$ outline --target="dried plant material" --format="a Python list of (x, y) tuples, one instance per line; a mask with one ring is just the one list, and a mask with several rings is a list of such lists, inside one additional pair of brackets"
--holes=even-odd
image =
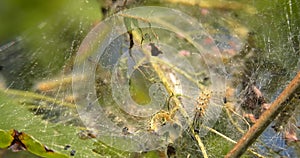
[(257, 119), (254, 115), (255, 114), (244, 114), (244, 117), (249, 119), (251, 123), (254, 123), (252, 124), (256, 123)]
[(72, 82), (77, 82), (75, 81), (81, 80), (85, 77), (81, 75), (74, 76), (72, 75), (66, 75), (68, 76), (62, 75), (62, 76), (55, 78), (54, 78), (50, 80), (39, 82), (34, 86), (34, 89), (41, 92), (45, 92), (54, 91), (60, 89), (64, 89), (71, 86)]
[(292, 128), (288, 129), (288, 130), (284, 132), (284, 137), (286, 142), (289, 143), (295, 142), (299, 141), (299, 140), (296, 133), (295, 129), (290, 129)]

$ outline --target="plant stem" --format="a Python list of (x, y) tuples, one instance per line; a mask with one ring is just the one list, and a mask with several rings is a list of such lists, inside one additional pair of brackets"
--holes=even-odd
[(58, 105), (60, 105), (71, 108), (76, 108), (76, 105), (69, 103), (57, 100), (57, 99), (43, 95), (37, 93), (26, 91), (19, 90), (13, 89), (6, 89), (5, 92), (6, 94), (13, 95), (22, 96), (20, 97), (35, 99), (42, 100), (57, 104)]
[(276, 99), (271, 105), (270, 108), (263, 113), (258, 120), (250, 129), (238, 142), (234, 147), (225, 157), (226, 158), (231, 158), (240, 157), (247, 149), (260, 135), (276, 117), (281, 111), (285, 108), (286, 104), (283, 104), (293, 93), (299, 86), (300, 84), (300, 71), (299, 71), (292, 81), (289, 84)]
[[(173, 109), (172, 109), (170, 113), (172, 115), (170, 116), (175, 115), (176, 111), (179, 110), (179, 111), (184, 117), (187, 121), (189, 125), (189, 127), (192, 133), (196, 140), (204, 158), (208, 158), (208, 156), (204, 145), (200, 137), (197, 133), (194, 132), (194, 128), (192, 126), (192, 122), (189, 118), (188, 114), (187, 113), (181, 104), (180, 100), (176, 97), (174, 97), (174, 101), (175, 105)], [(165, 86), (170, 96), (173, 94), (176, 94), (170, 83), (168, 81), (164, 74), (164, 71), (162, 70), (160, 65), (155, 62), (151, 62), (153, 69), (155, 70), (162, 82)], [(146, 51), (148, 50), (143, 50), (149, 54), (151, 53)], [(154, 57), (153, 57), (152, 60), (156, 58)]]

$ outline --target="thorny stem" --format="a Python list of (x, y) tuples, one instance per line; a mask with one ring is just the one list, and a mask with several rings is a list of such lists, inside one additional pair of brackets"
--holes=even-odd
[(257, 121), (250, 129), (238, 142), (234, 147), (225, 157), (226, 158), (233, 158), (241, 156), (246, 150), (260, 135), (267, 127), (285, 107), (286, 105), (287, 104), (283, 104), (293, 93), (299, 86), (300, 84), (300, 71), (299, 71), (292, 81), (289, 84), (276, 99), (271, 105), (269, 109), (264, 112)]

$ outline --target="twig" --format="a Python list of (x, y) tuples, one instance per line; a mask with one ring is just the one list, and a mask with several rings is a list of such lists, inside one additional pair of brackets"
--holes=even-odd
[[(238, 143), (227, 136), (221, 133), (214, 129), (207, 126), (201, 125), (202, 127), (208, 129), (209, 131), (214, 133), (220, 136), (230, 142), (235, 144)], [(261, 154), (255, 152), (253, 149), (250, 148), (246, 150), (248, 151), (256, 156), (260, 158), (264, 158), (264, 156), (260, 155)]]
[(281, 104), (283, 103), (287, 100), (294, 91), (299, 87), (300, 83), (300, 70), (295, 77), (290, 83), (276, 99), (271, 105), (269, 109), (264, 112), (257, 121), (250, 129), (238, 142), (234, 147), (225, 157), (226, 158), (240, 157), (246, 150), (260, 135), (282, 110), (285, 108), (286, 104)]

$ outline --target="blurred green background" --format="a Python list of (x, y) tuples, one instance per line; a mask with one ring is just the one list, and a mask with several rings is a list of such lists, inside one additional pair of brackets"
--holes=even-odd
[(82, 40), (90, 29), (102, 19), (101, 6), (99, 2), (93, 0), (91, 1), (76, 1), (64, 0), (46, 1), (32, 0), (28, 1), (16, 0), (5, 0), (0, 2), (0, 43), (1, 47), (0, 56), (0, 63), (2, 67), (2, 73), (12, 88), (23, 89), (29, 89), (33, 84), (33, 79), (40, 79), (62, 70), (62, 65), (68, 65), (68, 60), (71, 65), (70, 60), (72, 56), (77, 50)]

